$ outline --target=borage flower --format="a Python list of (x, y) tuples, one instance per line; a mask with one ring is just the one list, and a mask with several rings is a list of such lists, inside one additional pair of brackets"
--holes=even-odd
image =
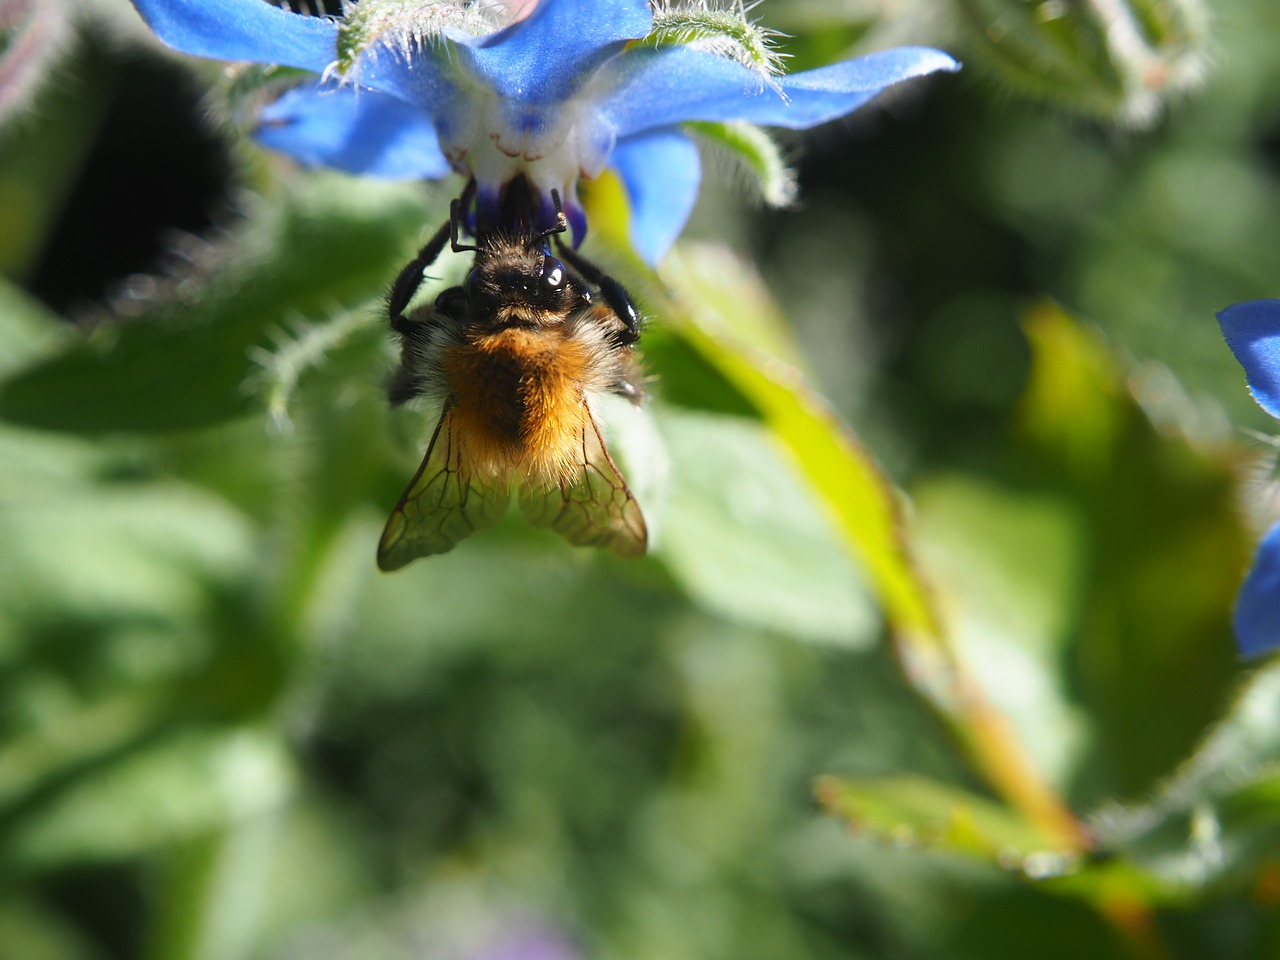
[[(1218, 314), (1219, 323), (1229, 346), (1244, 369), (1250, 392), (1267, 413), (1280, 420), (1280, 300), (1260, 300), (1232, 305)], [(1248, 657), (1280, 648), (1280, 521), (1264, 535), (1238, 596), (1234, 616), (1235, 627), (1241, 651)]]
[(802, 129), (845, 115), (897, 82), (959, 65), (941, 51), (918, 47), (896, 48), (789, 76), (781, 75), (766, 32), (747, 21), (740, 9), (719, 12), (699, 3), (687, 10), (641, 0), (547, 0), (499, 4), (462, 0), (361, 0), (337, 20), (295, 14), (260, 0), (132, 0), (155, 33), (174, 49), (204, 57), (290, 66), (314, 72), (318, 80), (291, 90), (263, 110), (256, 136), (261, 143), (310, 165), (391, 178), (438, 178), (454, 170), (476, 184), (473, 226), (486, 231), (508, 220), (503, 205), (508, 186), (521, 179), (531, 186), (534, 227), (554, 224), (553, 190), (561, 196), (578, 244), (587, 226), (578, 198), (577, 183), (611, 168), (619, 174), (631, 203), (633, 246), (652, 264), (672, 245), (692, 209), (700, 177), (699, 153), (682, 124), (736, 122)]

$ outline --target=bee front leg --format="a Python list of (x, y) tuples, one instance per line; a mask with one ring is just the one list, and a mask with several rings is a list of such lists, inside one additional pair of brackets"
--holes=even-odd
[(475, 197), (477, 186), (477, 181), (473, 177), (468, 182), (461, 195), (453, 200), (450, 207), (449, 237), (451, 249), (455, 252), (476, 251), (480, 249), (475, 245), (462, 244), (459, 239), (461, 231), (465, 229), (465, 219), (468, 211)]
[(408, 336), (414, 324), (405, 316), (404, 311), (423, 282), (425, 272), (439, 256), (445, 245), (450, 239), (454, 221), (452, 216), (450, 222), (443, 225), (437, 232), (420, 250), (414, 260), (403, 268), (394, 281), (388, 294), (387, 305), (391, 328), (402, 336)]
[(624, 325), (625, 329), (614, 334), (611, 339), (617, 347), (631, 346), (639, 340), (639, 313), (626, 290), (618, 281), (606, 274), (584, 257), (559, 241), (557, 245), (561, 258), (586, 280), (598, 288), (607, 305)]

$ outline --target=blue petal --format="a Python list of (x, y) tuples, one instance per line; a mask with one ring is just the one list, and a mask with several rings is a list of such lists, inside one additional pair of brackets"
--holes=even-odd
[(619, 137), (688, 121), (746, 121), (772, 126), (804, 129), (851, 112), (894, 83), (938, 71), (959, 69), (959, 64), (946, 54), (929, 48), (909, 47), (892, 49), (794, 75), (768, 80), (734, 61), (694, 49), (682, 47), (634, 47), (602, 69), (601, 82), (611, 87), (601, 111), (616, 126)]
[(652, 19), (648, 0), (542, 0), (528, 18), (461, 50), (464, 57), (469, 54), (473, 72), (506, 99), (530, 103), (549, 103), (567, 99), (607, 57), (620, 50), (626, 41), (644, 36), (651, 29)]
[[(527, 18), (488, 36), (473, 38), (450, 35), (450, 45), (432, 44), (414, 49), (408, 57), (393, 47), (381, 48), (362, 58), (353, 76), (362, 83), (428, 107), (440, 117), (449, 113), (449, 100), (463, 75), (496, 91), (511, 109), (512, 104), (553, 105), (565, 100), (590, 77), (599, 64), (620, 50), (626, 41), (647, 34), (652, 22), (648, 0), (542, 0)], [(532, 111), (529, 124), (549, 123), (544, 111)]]
[(305, 165), (332, 167), (350, 173), (393, 179), (439, 178), (452, 171), (440, 148), (430, 115), (393, 97), (348, 85), (340, 87), (306, 86), (289, 91), (262, 111), (255, 137), (263, 146), (288, 154)]
[(1252, 566), (1238, 595), (1234, 616), (1237, 639), (1241, 652), (1248, 658), (1280, 648), (1280, 524), (1276, 524), (1265, 536), (1259, 547)]
[(621, 176), (631, 204), (630, 232), (634, 249), (651, 265), (656, 265), (672, 246), (693, 208), (700, 180), (700, 162), (697, 147), (687, 136), (677, 130), (669, 129), (631, 137), (618, 143), (610, 162)]
[(1217, 314), (1222, 332), (1229, 346), (1244, 369), (1250, 391), (1259, 404), (1274, 417), (1280, 418), (1280, 300), (1258, 300), (1232, 305)]
[(263, 0), (133, 0), (134, 5), (155, 34), (170, 47), (185, 53), (222, 60), (239, 60), (283, 65), (321, 72), (336, 58), (337, 25), (330, 20), (296, 14), (271, 5)]

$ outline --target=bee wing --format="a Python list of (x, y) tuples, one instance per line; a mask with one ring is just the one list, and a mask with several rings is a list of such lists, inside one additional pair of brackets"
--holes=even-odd
[(576, 475), (546, 487), (525, 485), (519, 491), (519, 503), (522, 512), (530, 524), (555, 530), (574, 545), (604, 547), (626, 557), (640, 556), (645, 552), (647, 541), (646, 523), (638, 505), (608, 452), (595, 419), (587, 409), (580, 437), (576, 462)]
[(447, 552), (463, 539), (498, 522), (510, 506), (509, 486), (482, 482), (467, 476), (460, 447), (454, 435), (454, 425), (450, 409), (446, 407), (436, 427), (421, 465), (387, 521), (378, 547), (377, 560), (380, 569), (392, 572), (419, 557)]

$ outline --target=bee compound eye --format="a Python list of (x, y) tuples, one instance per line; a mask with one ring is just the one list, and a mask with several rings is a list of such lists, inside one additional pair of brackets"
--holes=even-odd
[(563, 264), (557, 259), (547, 255), (544, 259), (541, 276), (543, 282), (548, 288), (557, 289), (563, 285), (566, 274)]

